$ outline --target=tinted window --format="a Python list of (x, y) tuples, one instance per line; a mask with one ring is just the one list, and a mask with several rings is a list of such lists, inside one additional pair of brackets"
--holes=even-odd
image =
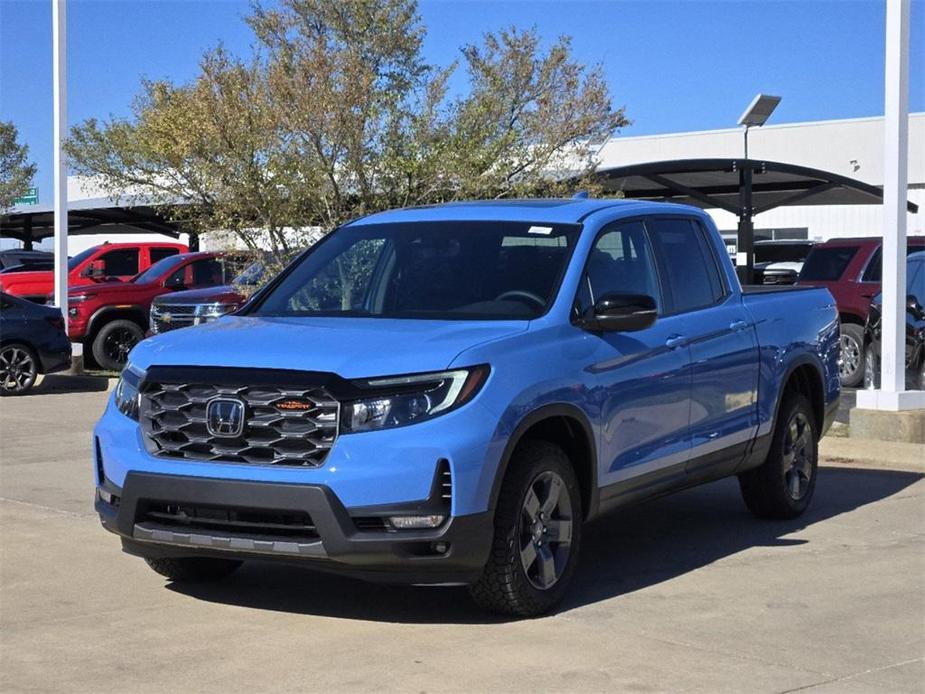
[(165, 258), (179, 254), (179, 250), (176, 248), (165, 247), (167, 248), (152, 248), (149, 250), (150, 260), (152, 264), (153, 264)]
[(666, 291), (665, 299), (670, 313), (684, 312), (712, 305), (722, 298), (724, 291), (717, 264), (713, 252), (708, 248), (700, 225), (685, 219), (665, 218), (651, 218), (647, 223), (661, 274), (663, 287)]
[(138, 273), (138, 258), (139, 254), (138, 249), (117, 249), (109, 252), (103, 255), (101, 259), (104, 264), (104, 275), (109, 277), (126, 276), (133, 276)]
[(650, 248), (646, 239), (645, 228), (641, 222), (630, 222), (613, 227), (600, 235), (588, 258), (585, 275), (579, 290), (577, 311), (580, 315), (603, 296), (613, 293), (642, 294), (652, 297), (661, 305), (656, 272)]
[(910, 262), (907, 268), (906, 294), (915, 296), (920, 303), (925, 303), (925, 261)]
[(574, 225), (541, 225), (518, 222), (436, 222), (348, 226), (334, 232), (311, 251), (253, 311), (259, 315), (312, 315), (442, 319), (527, 319), (543, 314), (553, 298), (580, 228)]
[(224, 275), (223, 266), (219, 259), (207, 258), (194, 261), (175, 271), (167, 280), (168, 286), (178, 282), (184, 287), (189, 288), (214, 286), (224, 284)]
[(799, 276), (800, 280), (821, 281), (836, 281), (841, 278), (845, 270), (858, 251), (858, 246), (839, 246), (837, 247), (816, 247), (809, 254)]
[[(880, 283), (882, 280), (882, 247), (877, 249), (875, 253), (872, 257), (867, 266), (862, 277), (862, 281)], [(907, 244), (906, 251), (907, 255), (914, 252), (922, 251), (922, 246)]]

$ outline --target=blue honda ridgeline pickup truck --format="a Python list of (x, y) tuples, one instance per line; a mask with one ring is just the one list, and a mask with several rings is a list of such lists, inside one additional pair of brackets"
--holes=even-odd
[(468, 584), (477, 603), (494, 611), (527, 616), (543, 613), (561, 599), (575, 570), (584, 521), (621, 505), (737, 474), (747, 507), (760, 517), (793, 518), (807, 509), (817, 479), (817, 442), (831, 424), (838, 398), (839, 317), (826, 289), (741, 288), (717, 230), (708, 215), (691, 207), (630, 201), (575, 199), (448, 204), (375, 214), (342, 226), (306, 252), (235, 314), (206, 325), (158, 335), (137, 345), (94, 434), (97, 510), (105, 527), (121, 537), (123, 549), (174, 581), (219, 580), (246, 560), (272, 558), (375, 580), (428, 584)]

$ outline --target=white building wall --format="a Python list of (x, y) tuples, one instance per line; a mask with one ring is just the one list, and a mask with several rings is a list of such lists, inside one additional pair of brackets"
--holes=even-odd
[[(753, 158), (806, 166), (854, 178), (875, 186), (883, 185), (883, 117), (764, 126), (751, 129), (749, 136), (749, 156)], [(636, 137), (615, 137), (600, 150), (601, 168), (654, 161), (699, 158), (743, 157), (743, 134), (741, 129), (733, 129)], [(877, 205), (823, 206), (806, 205), (780, 208), (755, 216), (755, 228), (808, 228), (808, 238), (822, 240), (842, 236), (882, 235), (882, 207)], [(910, 114), (909, 189), (908, 199), (920, 206), (920, 213), (908, 215), (908, 234), (925, 234), (925, 113)], [(734, 215), (715, 209), (709, 211), (722, 230), (735, 230), (737, 221)]]

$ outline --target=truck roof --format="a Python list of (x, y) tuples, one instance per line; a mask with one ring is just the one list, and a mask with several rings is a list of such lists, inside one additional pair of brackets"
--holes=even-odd
[(349, 223), (348, 226), (397, 222), (474, 220), (529, 221), (555, 223), (578, 223), (591, 214), (604, 209), (617, 209), (641, 212), (645, 210), (673, 208), (679, 211), (702, 213), (698, 208), (670, 203), (655, 203), (648, 201), (616, 199), (567, 198), (563, 199), (529, 199), (474, 201), (462, 201), (398, 209), (372, 214)]

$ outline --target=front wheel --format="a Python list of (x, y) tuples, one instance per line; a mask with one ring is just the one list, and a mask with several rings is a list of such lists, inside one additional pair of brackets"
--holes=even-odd
[(519, 446), (512, 459), (501, 489), (495, 517), (494, 536), (490, 557), (478, 582), (470, 586), (470, 593), (481, 607), (497, 613), (528, 617), (539, 615), (549, 610), (562, 599), (574, 572), (581, 536), (582, 513), (580, 492), (574, 471), (564, 451), (556, 445), (542, 441), (526, 441)]
[(756, 516), (766, 518), (790, 519), (799, 516), (806, 510), (814, 493), (818, 464), (818, 434), (813, 409), (808, 399), (802, 394), (787, 392), (784, 396), (778, 416), (768, 457), (762, 465), (739, 475), (740, 488), (746, 505)]
[(130, 320), (120, 319), (105, 324), (94, 337), (92, 345), (92, 350), (94, 358), (101, 368), (111, 371), (121, 371), (127, 362), (129, 353), (134, 346), (144, 338), (144, 332), (138, 324)]

